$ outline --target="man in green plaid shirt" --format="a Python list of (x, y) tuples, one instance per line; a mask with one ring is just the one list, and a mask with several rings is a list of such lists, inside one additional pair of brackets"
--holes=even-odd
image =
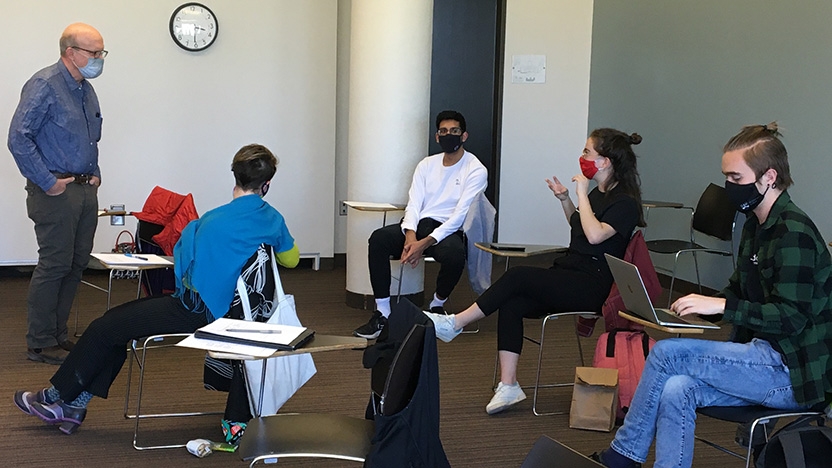
[(786, 189), (792, 184), (786, 150), (780, 139), (776, 123), (745, 127), (724, 146), (722, 164), (727, 195), (739, 210), (747, 214), (740, 244), (736, 269), (719, 298), (692, 294), (679, 299), (670, 308), (677, 313), (719, 316), (734, 327), (731, 342), (684, 339), (661, 340), (651, 351), (628, 413), (611, 446), (596, 456), (606, 467), (635, 467), (644, 462), (652, 441), (656, 439), (656, 467), (690, 467), (692, 463), (696, 408), (708, 406), (741, 406), (760, 405), (783, 410), (824, 409), (832, 402), (832, 260), (825, 243), (811, 219), (793, 203)]

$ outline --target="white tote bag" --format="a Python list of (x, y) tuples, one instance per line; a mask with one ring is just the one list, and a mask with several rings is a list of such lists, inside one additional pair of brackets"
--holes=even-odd
[[(250, 407), (252, 414), (263, 416), (275, 414), (282, 405), (317, 372), (312, 357), (309, 353), (299, 354), (272, 358), (265, 360), (244, 360)], [(285, 295), (278, 272), (277, 262), (270, 248), (271, 260), (275, 284), (275, 304), (273, 314), (266, 323), (296, 326), (302, 326), (297, 316), (293, 295)], [(253, 320), (245, 284), (240, 276), (237, 282), (237, 288), (246, 320)], [(260, 397), (262, 370), (266, 363), (265, 383), (263, 389), (262, 408), (257, 408)]]

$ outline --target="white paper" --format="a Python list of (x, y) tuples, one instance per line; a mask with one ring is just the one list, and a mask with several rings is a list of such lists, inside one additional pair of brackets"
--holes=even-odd
[(364, 202), (356, 201), (344, 201), (345, 205), (358, 209), (372, 209), (383, 210), (381, 209), (390, 210), (401, 210), (404, 208), (388, 203)]
[(256, 358), (263, 358), (268, 357), (275, 353), (277, 349), (255, 346), (244, 345), (220, 341), (197, 338), (192, 335), (191, 335), (175, 345), (179, 346), (223, 353), (237, 356), (239, 358), (250, 356)]
[(173, 263), (165, 258), (154, 254), (137, 254), (130, 256), (119, 253), (91, 253), (91, 256), (97, 259), (103, 264), (108, 267), (131, 266), (135, 267), (150, 266), (159, 266), (172, 267)]
[(514, 55), (512, 58), (512, 83), (531, 84), (540, 84), (545, 83), (546, 77), (546, 55)]
[(289, 345), (304, 332), (307, 328), (294, 326), (273, 324), (258, 322), (225, 318), (220, 318), (205, 326), (197, 330), (214, 334), (255, 341), (271, 343), (281, 345)]

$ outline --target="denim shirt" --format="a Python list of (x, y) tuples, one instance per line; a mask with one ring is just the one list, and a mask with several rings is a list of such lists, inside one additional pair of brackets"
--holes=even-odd
[(14, 158), (22, 175), (46, 191), (54, 185), (57, 179), (53, 173), (87, 174), (101, 177), (98, 162), (98, 143), (101, 135), (102, 119), (97, 95), (87, 79), (77, 83), (61, 60), (39, 71), (28, 80), (23, 88), (20, 101), (12, 119), (8, 139), (8, 147)]

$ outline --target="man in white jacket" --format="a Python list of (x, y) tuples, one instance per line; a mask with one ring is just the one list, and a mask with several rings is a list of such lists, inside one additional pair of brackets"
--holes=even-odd
[(473, 153), (465, 151), (463, 145), (468, 137), (465, 119), (459, 112), (448, 110), (438, 113), (436, 120), (436, 139), (444, 151), (427, 157), (417, 165), (409, 192), (409, 197), (404, 217), (399, 225), (389, 225), (376, 230), (370, 235), (368, 252), (370, 278), (377, 308), (368, 322), (355, 330), (353, 335), (369, 339), (376, 339), (386, 325), (390, 312), (390, 286), (391, 282), (390, 257), (399, 257), (402, 264), (417, 266), (423, 254), (431, 256), (441, 265), (434, 294), (430, 306), (431, 312), (444, 313), (444, 304), (461, 277), (465, 263), (465, 245), (461, 229), (471, 203), (487, 187), (487, 170)]

